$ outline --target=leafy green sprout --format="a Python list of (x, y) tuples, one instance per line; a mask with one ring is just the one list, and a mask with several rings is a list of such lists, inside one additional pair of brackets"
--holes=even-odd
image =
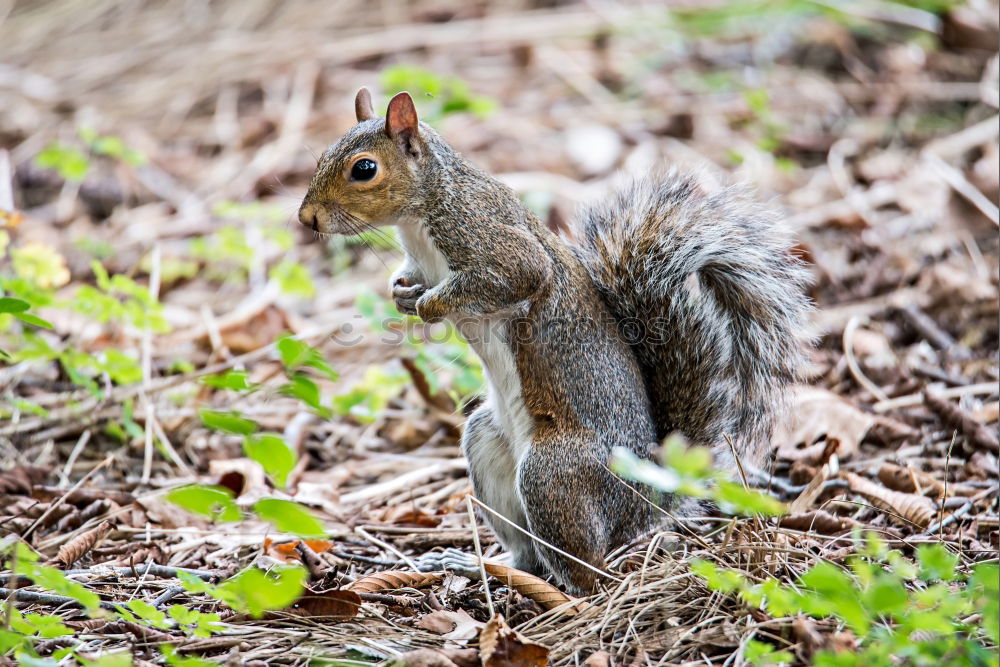
[(438, 122), (448, 115), (456, 113), (470, 113), (480, 116), (487, 116), (497, 107), (496, 101), (491, 98), (474, 94), (468, 83), (458, 77), (441, 75), (423, 68), (407, 65), (396, 65), (384, 69), (380, 76), (382, 89), (388, 96), (403, 90), (410, 91), (422, 112), (422, 119), (432, 124)]
[[(996, 647), (1000, 640), (1000, 569), (995, 562), (977, 564), (968, 575), (958, 572), (959, 557), (941, 543), (918, 545), (913, 561), (897, 550), (891, 550), (873, 533), (857, 538), (859, 554), (849, 559), (847, 569), (828, 562), (817, 563), (787, 585), (772, 577), (754, 582), (745, 572), (719, 566), (707, 560), (692, 560), (690, 569), (714, 591), (736, 597), (778, 619), (803, 614), (822, 619), (832, 619), (851, 630), (858, 639), (860, 650), (855, 653), (818, 652), (813, 664), (828, 667), (892, 667), (898, 659), (909, 665), (998, 665)], [(662, 465), (641, 459), (626, 451), (616, 451), (611, 468), (617, 473), (661, 491), (712, 500), (728, 513), (742, 515), (776, 515), (785, 512), (782, 504), (771, 497), (743, 487), (712, 471), (710, 452), (703, 448), (687, 448), (681, 438), (671, 437), (664, 444)], [(794, 657), (766, 642), (751, 640), (745, 647), (745, 658), (756, 666), (790, 663)]]

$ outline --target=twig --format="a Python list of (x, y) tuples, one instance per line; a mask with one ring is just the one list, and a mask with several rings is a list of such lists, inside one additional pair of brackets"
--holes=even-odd
[[(84, 607), (81, 603), (75, 599), (70, 597), (52, 594), (29, 591), (22, 589), (16, 589), (0, 588), (0, 596), (12, 596), (17, 602), (39, 603), (48, 604), (57, 606), (68, 605), (75, 607)], [(105, 609), (116, 611), (116, 605), (107, 602), (101, 601), (100, 606)]]
[(959, 406), (944, 399), (943, 392), (937, 393), (929, 390), (924, 392), (924, 403), (933, 411), (949, 426), (960, 430), (969, 440), (973, 445), (996, 454), (1000, 454), (1000, 443), (995, 432), (979, 421), (970, 413)]
[[(937, 395), (943, 398), (955, 398), (970, 395), (985, 395), (998, 393), (998, 386), (995, 381), (949, 388), (938, 391)], [(871, 410), (880, 413), (921, 404), (923, 401), (923, 394), (918, 393), (893, 398), (874, 404)]]
[(115, 459), (113, 455), (106, 458), (86, 474), (70, 489), (49, 506), (45, 511), (22, 535), (22, 539), (26, 541), (33, 532), (49, 514), (62, 504), (67, 497), (79, 488), (91, 477), (99, 470)]
[(474, 546), (476, 553), (480, 572), (480, 576), (484, 587), (486, 600), (491, 619), (496, 616), (489, 586), (485, 564), (478, 533), (478, 527), (473, 506), (471, 495), (466, 495), (466, 502), (473, 538)]
[(621, 584), (624, 580), (600, 569), (554, 546), (523, 528), (473, 496), (468, 496), (469, 499), (477, 505), (516, 529), (533, 540), (545, 546), (555, 552), (577, 563), (608, 579), (609, 579)]
[(932, 153), (926, 153), (924, 158), (939, 175), (957, 192), (988, 218), (995, 225), (1000, 226), (1000, 208), (989, 200), (978, 188), (968, 181), (960, 171)]
[(355, 528), (356, 533), (372, 543), (392, 553), (398, 557), (415, 571), (420, 571), (415, 562), (392, 545), (373, 536), (360, 526)]
[(849, 321), (844, 330), (842, 342), (846, 362), (851, 373), (855, 380), (875, 398), (880, 401), (884, 401), (888, 399), (887, 395), (863, 373), (855, 358), (853, 350), (853, 341), (855, 332), (861, 320), (859, 316), (854, 316)]
[(79, 437), (62, 470), (59, 486), (62, 487), (68, 485), (71, 472), (76, 460), (85, 447), (91, 437), (92, 431), (87, 428)]

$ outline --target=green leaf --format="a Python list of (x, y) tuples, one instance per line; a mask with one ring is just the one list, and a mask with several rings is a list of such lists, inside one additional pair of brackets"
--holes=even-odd
[(217, 667), (218, 663), (195, 657), (185, 657), (180, 655), (173, 646), (166, 644), (161, 644), (159, 648), (165, 659), (167, 664), (173, 667)]
[(21, 313), (26, 311), (30, 308), (30, 304), (26, 301), (11, 297), (0, 297), (0, 313)]
[(863, 603), (867, 609), (877, 614), (888, 616), (895, 616), (901, 614), (907, 607), (909, 597), (902, 581), (895, 577), (889, 576), (877, 577), (875, 582), (864, 592)]
[(310, 407), (319, 415), (325, 417), (329, 417), (331, 413), (330, 409), (323, 405), (320, 390), (317, 384), (306, 376), (300, 373), (296, 373), (291, 377), (289, 382), (279, 388), (279, 393), (300, 400)]
[(287, 294), (309, 298), (314, 296), (316, 291), (308, 269), (300, 263), (289, 260), (285, 260), (276, 265), (270, 272), (270, 277), (278, 282), (280, 289)]
[(208, 517), (214, 521), (238, 521), (242, 519), (242, 514), (233, 499), (232, 492), (225, 487), (194, 484), (180, 487), (169, 492), (166, 497), (167, 500), (193, 513)]
[(23, 552), (19, 552), (16, 569), (17, 573), (29, 578), (37, 585), (58, 594), (73, 598), (91, 613), (96, 612), (100, 607), (100, 599), (97, 595), (80, 584), (67, 578), (60, 570), (20, 558)]
[(955, 577), (955, 570), (959, 557), (949, 552), (947, 548), (941, 543), (919, 545), (915, 556), (920, 567), (919, 577), (925, 581), (941, 580), (946, 581), (953, 581)]
[(253, 421), (243, 417), (237, 412), (229, 412), (215, 411), (207, 409), (203, 409), (198, 412), (204, 425), (212, 429), (240, 435), (249, 435), (253, 433), (257, 430), (257, 424)]
[(1000, 644), (1000, 567), (995, 563), (983, 563), (975, 566), (973, 574), (968, 583), (970, 594), (978, 608), (982, 609), (983, 626), (994, 645)]
[(306, 576), (304, 568), (300, 567), (277, 568), (268, 574), (256, 568), (249, 568), (221, 584), (210, 594), (238, 611), (246, 613), (255, 618), (259, 618), (268, 610), (283, 609), (295, 602), (302, 593)]
[(57, 142), (52, 142), (35, 157), (34, 162), (40, 167), (56, 170), (64, 180), (75, 182), (83, 181), (89, 168), (89, 161), (82, 151), (75, 147), (63, 145)]
[(331, 381), (337, 380), (339, 376), (336, 372), (324, 359), (319, 351), (304, 342), (288, 336), (284, 336), (277, 341), (276, 345), (282, 362), (288, 370), (295, 370), (305, 367), (312, 368)]
[(244, 441), (243, 448), (246, 455), (250, 458), (258, 462), (279, 487), (284, 487), (287, 481), (287, 476), (296, 465), (296, 456), (294, 451), (286, 445), (280, 435), (272, 433), (262, 433), (247, 437)]
[(757, 640), (749, 640), (745, 648), (745, 657), (754, 667), (788, 664), (794, 661), (794, 657), (789, 651), (777, 651), (774, 646)]
[(139, 599), (133, 599), (126, 602), (126, 607), (142, 620), (156, 628), (163, 629), (171, 628), (171, 624), (167, 619), (166, 614), (147, 602)]
[(309, 510), (299, 503), (275, 498), (264, 498), (255, 503), (253, 510), (261, 519), (270, 523), (282, 532), (289, 533), (308, 538), (317, 538), (325, 536), (326, 532), (321, 523)]
[(250, 383), (248, 379), (249, 375), (247, 371), (228, 370), (224, 373), (215, 375), (208, 375), (200, 378), (200, 382), (204, 385), (216, 389), (221, 389), (240, 392), (255, 389), (255, 386)]
[(29, 313), (15, 313), (14, 317), (28, 324), (48, 329), (52, 329), (53, 325), (45, 319)]
[(745, 579), (741, 573), (731, 569), (721, 568), (708, 561), (694, 558), (691, 562), (690, 568), (693, 573), (704, 579), (710, 589), (724, 593), (731, 593), (740, 589), (746, 584)]
[(777, 516), (785, 514), (787, 510), (784, 504), (778, 500), (764, 493), (747, 488), (735, 482), (723, 481), (718, 484), (716, 492), (713, 497), (723, 510), (731, 514)]

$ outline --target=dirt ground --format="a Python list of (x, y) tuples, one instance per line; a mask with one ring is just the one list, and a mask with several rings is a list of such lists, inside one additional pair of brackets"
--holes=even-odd
[[(76, 632), (36, 646), (43, 657), (69, 645), (84, 656), (127, 650), (138, 663), (163, 663), (157, 645), (170, 642), (186, 655), (235, 664), (365, 664), (433, 648), (406, 664), (479, 664), (492, 609), (544, 653), (514, 664), (592, 665), (745, 664), (749, 640), (766, 641), (809, 664), (813, 652), (851, 641), (835, 623), (818, 620), (808, 631), (711, 591), (687, 566), (689, 556), (788, 581), (822, 558), (840, 564), (856, 550), (856, 530), (869, 528), (906, 553), (932, 541), (945, 541), (964, 567), (995, 558), (998, 545), (998, 267), (998, 35), (996, 2), (968, 2), (937, 13), (921, 3), (448, 1), (0, 1), (0, 222), (11, 247), (43, 254), (59, 298), (79, 301), (81, 286), (97, 284), (92, 261), (149, 289), (162, 303), (162, 327), (102, 319), (69, 307), (36, 309), (54, 328), (36, 334), (53, 347), (101, 355), (118, 349), (143, 371), (128, 381), (99, 372), (89, 386), (52, 358), (0, 359), (0, 536), (20, 537), (107, 602), (181, 603), (221, 614), (227, 630), (204, 639), (119, 621), (87, 620), (80, 610), (9, 585), (5, 597), (24, 610), (59, 611)], [(672, 166), (699, 171), (707, 182), (746, 181), (783, 213), (814, 276), (809, 385), (794, 388), (792, 416), (774, 441), (772, 469), (751, 474), (753, 484), (792, 504), (792, 514), (769, 521), (707, 517), (609, 555), (607, 569), (616, 579), (584, 606), (551, 608), (502, 574), (484, 583), (459, 572), (420, 578), (412, 561), (448, 547), (495, 557), (500, 549), (486, 527), (473, 531), (465, 497), (471, 489), (458, 447), (463, 410), (482, 382), (478, 366), (462, 343), (439, 332), (430, 342), (403, 342), (396, 322), (386, 325), (386, 281), (402, 254), (383, 238), (321, 239), (299, 225), (295, 213), (320, 153), (353, 123), (353, 92), (370, 86), (378, 109), (401, 87), (425, 86), (437, 95), (416, 95), (419, 109), (457, 149), (512, 187), (555, 229), (627, 176)], [(178, 586), (174, 568), (188, 568), (217, 581), (246, 567), (305, 558), (315, 590), (360, 592), (361, 610), (306, 603), (255, 620)], [(244, 510), (265, 496), (298, 500), (320, 517), (329, 536), (304, 551), (260, 519), (214, 524), (165, 502), (166, 490), (191, 482), (226, 485)], [(294, 448), (298, 460), (283, 491), (241, 449), (242, 438), (205, 427), (203, 408), (238, 411)], [(338, 376), (313, 376), (333, 417), (321, 417), (280, 388), (287, 379), (274, 341), (288, 331), (318, 348)], [(231, 391), (199, 379), (241, 369), (256, 392)], [(17, 355), (27, 342), (17, 323), (0, 332), (0, 348)], [(19, 273), (11, 254), (0, 257), (0, 278)], [(361, 579), (388, 570), (390, 581)]]

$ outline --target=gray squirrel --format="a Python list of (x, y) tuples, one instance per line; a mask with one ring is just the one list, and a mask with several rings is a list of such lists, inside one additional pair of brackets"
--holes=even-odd
[(653, 503), (672, 508), (677, 500), (622, 481), (607, 468), (615, 446), (647, 459), (664, 436), (677, 431), (693, 443), (712, 447), (718, 466), (733, 469), (732, 447), (741, 460), (758, 463), (768, 446), (786, 387), (799, 376), (804, 354), (807, 270), (790, 252), (791, 243), (772, 215), (736, 187), (708, 195), (692, 179), (673, 172), (631, 184), (581, 216), (574, 241), (555, 235), (522, 204), (513, 191), (467, 161), (418, 118), (410, 95), (401, 92), (390, 101), (385, 118), (375, 116), (368, 91), (362, 88), (355, 99), (357, 124), (323, 153), (298, 214), (301, 223), (320, 233), (352, 234), (373, 226), (396, 225), (406, 257), (389, 286), (398, 309), (427, 321), (451, 320), (482, 360), (488, 384), (487, 398), (468, 418), (461, 441), (476, 495), (484, 504), (543, 541), (575, 557), (565, 557), (491, 515), (484, 515), (518, 569), (553, 577), (575, 594), (594, 591), (598, 575), (578, 560), (600, 568), (608, 552), (657, 526), (663, 518)]

